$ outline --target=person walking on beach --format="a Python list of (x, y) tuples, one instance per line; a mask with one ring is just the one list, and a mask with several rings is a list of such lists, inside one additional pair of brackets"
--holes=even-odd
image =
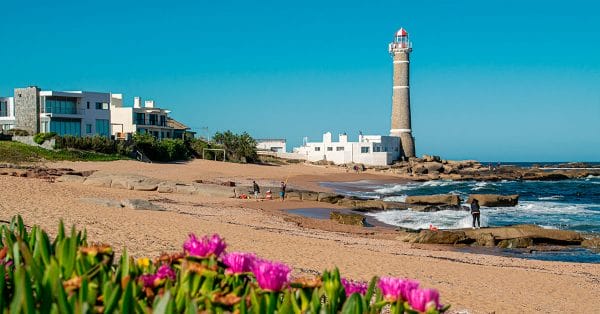
[(282, 181), (281, 183), (281, 187), (280, 196), (282, 201), (284, 201), (285, 197), (286, 189), (286, 183)]
[(260, 192), (260, 189), (258, 185), (254, 180), (253, 182), (253, 192), (256, 200), (257, 198), (258, 200), (258, 196)]
[(472, 203), (471, 204), (471, 212), (473, 220), (472, 224), (474, 230), (476, 227), (476, 221), (477, 223), (477, 228), (480, 228), (480, 208), (479, 203), (477, 199), (473, 199)]

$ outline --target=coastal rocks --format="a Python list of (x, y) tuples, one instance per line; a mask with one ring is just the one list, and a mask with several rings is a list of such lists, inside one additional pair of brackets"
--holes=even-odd
[(149, 201), (141, 199), (125, 199), (127, 200), (123, 200), (121, 204), (125, 207), (128, 208), (136, 210), (140, 210), (161, 211), (165, 211), (166, 209), (164, 207), (157, 205), (154, 204)]
[(335, 204), (340, 200), (344, 198), (344, 196), (338, 194), (330, 193), (325, 193), (321, 192), (319, 193), (318, 194), (318, 201), (320, 202), (324, 202), (328, 203)]
[(425, 162), (441, 162), (441, 158), (440, 156), (430, 155), (423, 155), (421, 159)]
[(600, 249), (600, 237), (594, 237), (596, 238), (591, 238), (583, 240), (581, 244), (584, 247), (592, 249)]
[(301, 194), (301, 199), (304, 201), (318, 201), (318, 199), (319, 193), (315, 192), (303, 191)]
[(291, 191), (290, 192), (286, 192), (285, 199), (288, 200), (295, 200), (300, 201), (302, 200), (302, 196), (301, 192)]
[(462, 231), (442, 231), (422, 230), (417, 234), (409, 234), (404, 240), (405, 242), (423, 244), (456, 244), (467, 243), (472, 242), (470, 238)]
[(335, 221), (341, 224), (352, 225), (361, 226), (365, 226), (366, 224), (366, 218), (363, 216), (359, 214), (345, 214), (338, 211), (331, 211), (330, 214), (330, 219)]
[(545, 229), (535, 225), (515, 225), (515, 226), (491, 228), (468, 230), (470, 229), (464, 230), (465, 234), (470, 238), (476, 241), (480, 234), (487, 233), (492, 234), (495, 240), (499, 242), (503, 240), (507, 240), (519, 238), (528, 238), (532, 239), (534, 244), (550, 244), (573, 245), (579, 245), (584, 240), (580, 234), (574, 231), (551, 229)]
[(79, 200), (85, 203), (93, 204), (107, 207), (122, 208), (123, 206), (121, 202), (116, 200), (111, 199), (99, 198), (80, 198)]
[(472, 194), (467, 201), (467, 203), (471, 203), (474, 199), (478, 199), (479, 205), (489, 207), (512, 207), (517, 205), (518, 201), (519, 195), (507, 195), (485, 194)]
[(167, 182), (160, 182), (157, 187), (157, 192), (162, 193), (172, 193), (176, 191), (176, 185), (175, 183), (166, 181)]
[(547, 181), (552, 181), (565, 180), (571, 178), (567, 175), (562, 173), (554, 172), (550, 172), (538, 171), (536, 172), (527, 172), (522, 175), (522, 179), (525, 180)]
[(91, 176), (87, 178), (86, 179), (83, 183), (85, 185), (98, 187), (102, 187), (111, 188), (112, 178), (107, 176)]
[(489, 247), (493, 247), (496, 245), (494, 236), (490, 233), (481, 233), (477, 235), (475, 239), (477, 244), (481, 246)]
[(409, 204), (420, 205), (445, 205), (460, 206), (460, 199), (458, 195), (448, 194), (438, 194), (436, 195), (430, 195), (408, 196), (406, 198), (405, 203)]
[(424, 168), (426, 168), (428, 173), (430, 174), (434, 172), (442, 172), (444, 169), (444, 165), (440, 162), (425, 162), (423, 165)]
[(81, 176), (75, 175), (62, 175), (55, 180), (58, 182), (64, 182), (79, 183), (83, 183), (85, 180), (85, 178)]
[(453, 205), (438, 205), (420, 206), (416, 205), (418, 206), (411, 206), (411, 210), (413, 211), (424, 212), (434, 212), (446, 210), (461, 211), (465, 211), (470, 209), (466, 208), (465, 208), (461, 206)]
[(535, 243), (534, 242), (532, 238), (516, 238), (512, 239), (500, 240), (497, 246), (501, 248), (526, 248), (531, 246)]

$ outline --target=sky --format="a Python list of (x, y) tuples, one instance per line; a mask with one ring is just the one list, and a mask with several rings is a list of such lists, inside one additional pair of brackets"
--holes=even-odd
[(3, 0), (0, 6), (0, 95), (12, 96), (13, 88), (34, 85), (50, 90), (81, 90), (125, 93), (125, 103), (131, 106), (134, 96), (155, 100), (158, 106), (171, 109), (173, 117), (190, 126), (202, 136), (221, 131), (247, 132), (256, 138), (287, 138), (289, 149), (301, 145), (304, 136), (319, 142), (323, 132), (348, 133), (351, 140), (357, 140), (358, 133), (388, 135), (390, 127), (392, 84), (392, 60), (386, 48), (396, 30), (402, 27), (408, 30), (413, 46), (411, 57), (411, 91), (412, 127), (418, 154), (435, 154), (450, 159), (475, 159), (485, 161), (600, 161), (600, 4), (593, 1), (312, 1), (112, 1), (27, 1)]

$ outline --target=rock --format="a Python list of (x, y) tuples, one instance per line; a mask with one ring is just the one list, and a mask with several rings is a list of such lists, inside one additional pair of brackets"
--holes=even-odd
[(222, 182), (221, 185), (229, 187), (235, 187), (236, 185), (236, 183), (232, 181), (224, 181), (226, 182)]
[(165, 182), (160, 182), (157, 186), (157, 191), (160, 193), (172, 193), (176, 191), (175, 185), (173, 182), (163, 181)]
[(429, 195), (411, 196), (407, 196), (405, 201), (407, 204), (424, 205), (447, 205), (460, 206), (460, 198), (458, 195), (448, 194), (439, 194), (437, 195)]
[(538, 171), (540, 172), (527, 172), (523, 174), (522, 179), (525, 180), (529, 180), (550, 181), (554, 181), (570, 179), (568, 178), (570, 177), (562, 173), (552, 172)]
[(341, 224), (352, 225), (361, 226), (365, 226), (366, 222), (366, 218), (363, 216), (359, 214), (344, 214), (340, 212), (336, 211), (331, 211), (330, 214), (330, 219), (335, 221)]
[(468, 229), (463, 231), (471, 238), (476, 239), (480, 233), (491, 233), (496, 240), (503, 240), (519, 238), (530, 238), (534, 240), (535, 244), (549, 244), (572, 245), (577, 245), (582, 243), (583, 239), (579, 233), (567, 230), (549, 229), (545, 229), (535, 225), (514, 225), (516, 226), (489, 228), (472, 230)]
[(55, 180), (58, 182), (66, 182), (79, 183), (83, 183), (85, 180), (85, 178), (81, 176), (75, 175), (62, 175)]
[(497, 246), (503, 248), (526, 248), (533, 245), (533, 243), (534, 243), (532, 238), (513, 238), (515, 239), (510, 239), (502, 240), (499, 242)]
[(141, 182), (137, 184), (134, 184), (133, 186), (133, 190), (144, 191), (154, 191), (158, 189), (158, 185), (157, 183), (145, 182)]
[(444, 167), (444, 165), (440, 162), (426, 162), (423, 164), (423, 168), (424, 167), (427, 169), (428, 173), (436, 172), (440, 172), (443, 171)]
[(475, 239), (477, 244), (481, 246), (492, 247), (496, 246), (495, 245), (495, 240), (494, 236), (490, 233), (481, 233), (477, 235), (476, 239)]
[(304, 201), (318, 201), (318, 199), (319, 193), (315, 192), (313, 192), (305, 191), (301, 193), (301, 199)]
[(473, 199), (477, 199), (479, 201), (479, 205), (483, 206), (492, 207), (496, 207), (517, 206), (518, 202), (519, 195), (506, 195), (484, 194), (472, 194), (467, 201), (467, 203), (471, 203)]
[(348, 198), (342, 198), (338, 200), (336, 204), (339, 206), (347, 208), (354, 208), (356, 205), (356, 200)]
[(457, 169), (451, 165), (446, 164), (444, 165), (443, 165), (441, 173), (442, 172), (446, 174), (455, 174), (457, 173)]
[(594, 237), (596, 238), (591, 238), (583, 240), (581, 244), (584, 247), (592, 249), (600, 249), (600, 237)]
[(339, 200), (345, 198), (341, 195), (336, 194), (332, 193), (325, 193), (321, 192), (319, 193), (318, 194), (318, 201), (321, 202), (325, 202), (333, 204), (336, 204)]
[(120, 201), (110, 199), (100, 198), (80, 198), (80, 201), (87, 203), (109, 207), (119, 208), (123, 207), (123, 206)]
[(440, 156), (424, 155), (423, 154), (422, 159), (423, 161), (428, 162), (441, 162), (441, 160)]
[(111, 176), (111, 183), (110, 187), (113, 188), (132, 190), (133, 188), (132, 184), (135, 179), (135, 178), (130, 177), (126, 176)]
[(300, 192), (292, 191), (290, 192), (286, 192), (285, 199), (288, 200), (298, 200), (298, 201), (302, 200), (302, 195)]
[(157, 205), (154, 204), (149, 201), (141, 199), (127, 199), (122, 201), (122, 204), (124, 207), (136, 210), (144, 210), (159, 211), (163, 211), (167, 210), (164, 207)]
[(417, 165), (419, 166), (412, 167), (412, 174), (415, 175), (423, 175), (428, 173), (428, 169), (421, 165)]
[(427, 212), (434, 212), (446, 210), (460, 211), (464, 211), (465, 210), (463, 207), (455, 205), (431, 205), (427, 206), (412, 206), (411, 209), (412, 211)]
[(90, 176), (82, 183), (85, 185), (99, 187), (104, 187), (111, 188), (112, 178), (108, 176)]
[(192, 185), (189, 185), (177, 184), (176, 183), (174, 192), (176, 193), (187, 194), (194, 194), (196, 191), (196, 187)]
[(385, 208), (385, 202), (381, 200), (355, 200), (354, 202), (354, 206), (351, 208), (362, 211), (380, 210), (384, 210)]
[(410, 243), (433, 244), (453, 244), (466, 243), (473, 242), (465, 234), (465, 232), (459, 231), (450, 231), (440, 230), (436, 231), (428, 230), (421, 230), (420, 233), (409, 240)]

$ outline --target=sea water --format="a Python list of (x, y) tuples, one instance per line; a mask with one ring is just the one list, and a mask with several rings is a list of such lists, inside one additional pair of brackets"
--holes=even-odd
[[(519, 194), (519, 202), (516, 207), (481, 207), (481, 226), (495, 227), (522, 224), (533, 224), (544, 228), (570, 230), (600, 236), (600, 176), (590, 176), (582, 179), (555, 181), (510, 181), (488, 182), (439, 180), (424, 182), (412, 182), (400, 184), (384, 184), (372, 181), (361, 181), (345, 183), (322, 183), (342, 194), (367, 198), (377, 198), (387, 201), (404, 201), (408, 195), (459, 194), (464, 206), (470, 194), (500, 194), (504, 195)], [(393, 210), (366, 214), (389, 225), (413, 229), (427, 229), (431, 225), (441, 229), (471, 228), (472, 218), (468, 211), (458, 211), (446, 210), (435, 212), (420, 212), (408, 210)], [(537, 259), (600, 263), (600, 255), (591, 251), (582, 249), (570, 249), (562, 252), (545, 252), (533, 254), (515, 251), (504, 251), (506, 255)]]

